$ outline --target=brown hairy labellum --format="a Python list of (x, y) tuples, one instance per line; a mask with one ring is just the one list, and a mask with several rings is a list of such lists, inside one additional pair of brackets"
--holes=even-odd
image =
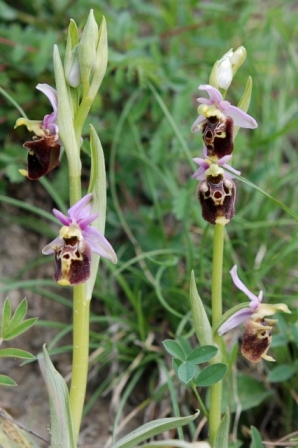
[(273, 319), (267, 319), (261, 318), (255, 319), (251, 318), (246, 321), (244, 325), (244, 330), (241, 348), (241, 352), (243, 356), (247, 359), (252, 362), (259, 362), (264, 355), (266, 355), (268, 349), (270, 345), (272, 338), (272, 325), (277, 321)]
[(226, 117), (219, 119), (216, 116), (207, 118), (206, 123), (202, 130), (202, 134), (203, 140), (207, 149), (207, 156), (212, 157), (217, 156), (219, 159), (223, 157), (232, 153), (233, 149), (233, 128), (234, 126), (232, 118)]
[(236, 188), (235, 184), (232, 180), (224, 178), (223, 174), (215, 177), (209, 176), (199, 184), (198, 191), (198, 196), (202, 209), (202, 215), (204, 219), (213, 225), (221, 221), (227, 222), (231, 220), (235, 212), (235, 206), (234, 208), (236, 193)]
[(49, 172), (58, 166), (59, 162), (60, 150), (60, 146), (55, 139), (55, 136), (45, 136), (43, 137), (39, 137), (31, 141), (25, 142), (23, 146), (28, 149), (27, 165), (27, 169), (28, 173), (27, 176), (30, 180), (36, 180)]
[(65, 244), (55, 252), (55, 261), (56, 271), (54, 277), (55, 281), (63, 285), (75, 285), (87, 281), (90, 276), (91, 256), (91, 250), (89, 245), (84, 241), (80, 241), (75, 237), (64, 239)]

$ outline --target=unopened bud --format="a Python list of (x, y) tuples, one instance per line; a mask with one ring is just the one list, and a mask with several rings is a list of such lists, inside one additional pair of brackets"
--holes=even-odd
[(78, 52), (78, 46), (77, 46), (72, 50), (70, 58), (65, 68), (65, 77), (69, 85), (74, 88), (78, 87), (81, 82), (81, 75), (79, 59)]
[(219, 89), (227, 90), (231, 83), (233, 78), (233, 75), (231, 59), (233, 52), (232, 50), (228, 50), (230, 51), (224, 55), (219, 61), (217, 69), (218, 81), (217, 79), (218, 85)]
[(211, 72), (209, 80), (210, 85), (223, 90), (227, 90), (232, 82), (233, 77), (246, 58), (246, 49), (241, 45), (234, 53), (232, 48), (228, 52), (224, 54), (220, 60), (216, 61)]
[(93, 10), (91, 10), (87, 21), (85, 26), (83, 30), (82, 37), (78, 46), (78, 54), (80, 67), (80, 71), (83, 85), (85, 84), (89, 85), (89, 80), (96, 56), (96, 51), (98, 40), (98, 26), (96, 22), (94, 17)]
[(245, 48), (242, 46), (241, 46), (232, 54), (231, 59), (233, 77), (235, 74), (243, 63), (245, 61), (247, 53)]

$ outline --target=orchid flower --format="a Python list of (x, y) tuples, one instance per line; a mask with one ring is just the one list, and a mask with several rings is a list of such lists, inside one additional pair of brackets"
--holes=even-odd
[(90, 275), (91, 257), (91, 251), (108, 259), (114, 263), (117, 263), (117, 257), (111, 245), (101, 233), (95, 228), (89, 225), (98, 217), (98, 213), (91, 213), (91, 209), (92, 193), (85, 196), (68, 210), (68, 217), (58, 210), (53, 209), (53, 213), (63, 225), (59, 232), (59, 236), (41, 250), (44, 255), (55, 254), (55, 259), (56, 271), (54, 277), (55, 281), (62, 285), (75, 285), (87, 281)]
[(39, 84), (35, 87), (45, 94), (48, 98), (53, 108), (53, 112), (51, 114), (47, 114), (42, 120), (31, 120), (24, 118), (19, 118), (16, 122), (15, 128), (21, 125), (25, 125), (29, 131), (34, 133), (35, 135), (31, 141), (25, 142), (23, 146), (28, 149), (28, 153), (27, 162), (28, 166), (27, 170), (19, 170), (22, 175), (26, 176), (31, 180), (35, 180), (46, 174), (53, 169), (58, 166), (59, 162), (60, 149), (61, 143), (59, 139), (59, 129), (57, 123), (58, 100), (56, 90), (47, 84)]
[(245, 326), (242, 342), (241, 350), (243, 355), (252, 362), (258, 362), (262, 357), (267, 360), (274, 361), (274, 359), (266, 354), (270, 344), (272, 336), (271, 335), (272, 325), (277, 321), (272, 319), (265, 319), (266, 316), (270, 316), (274, 314), (278, 311), (282, 311), (286, 313), (291, 313), (287, 306), (282, 303), (272, 305), (262, 303), (263, 295), (263, 291), (260, 291), (258, 296), (252, 293), (243, 283), (239, 278), (237, 272), (237, 266), (235, 265), (230, 272), (233, 281), (236, 287), (242, 291), (250, 300), (248, 306), (238, 311), (228, 319), (226, 321), (218, 330), (219, 335), (222, 335), (244, 322)]
[(208, 119), (215, 118), (218, 120), (224, 120), (229, 116), (233, 121), (235, 126), (253, 129), (258, 126), (256, 120), (236, 106), (231, 105), (231, 103), (223, 99), (221, 93), (216, 88), (209, 85), (200, 85), (198, 90), (205, 90), (209, 95), (209, 99), (201, 97), (196, 100), (201, 104), (198, 108), (199, 117), (196, 119), (191, 128), (192, 132), (196, 133), (202, 131), (207, 122)]
[(193, 158), (193, 160), (198, 166), (199, 164), (199, 169), (191, 177), (200, 181), (205, 179), (209, 174), (214, 176), (214, 171), (209, 173), (208, 171), (211, 167), (211, 165), (215, 165), (215, 170), (219, 173), (223, 173), (228, 180), (234, 178), (233, 174), (226, 172), (224, 173), (220, 166), (227, 169), (240, 176), (241, 172), (236, 170), (226, 163), (231, 159), (232, 155), (228, 155), (221, 158), (215, 162), (210, 158), (207, 158), (207, 150), (204, 145), (203, 152), (203, 158)]

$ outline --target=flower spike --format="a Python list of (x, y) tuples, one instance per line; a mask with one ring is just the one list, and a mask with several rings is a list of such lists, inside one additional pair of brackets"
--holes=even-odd
[(108, 259), (114, 263), (117, 263), (117, 257), (111, 245), (101, 233), (95, 228), (89, 225), (98, 217), (97, 213), (91, 213), (91, 209), (92, 193), (85, 196), (75, 204), (68, 210), (68, 217), (58, 210), (54, 209), (53, 213), (63, 225), (57, 237), (41, 251), (45, 255), (55, 254), (56, 271), (54, 277), (55, 281), (62, 285), (74, 285), (86, 282), (90, 276), (91, 258), (91, 253), (93, 252)]

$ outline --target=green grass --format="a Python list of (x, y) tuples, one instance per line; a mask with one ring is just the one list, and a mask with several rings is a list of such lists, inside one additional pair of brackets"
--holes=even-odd
[[(194, 268), (198, 290), (208, 309), (210, 305), (212, 228), (203, 221), (196, 194), (197, 182), (190, 177), (194, 170), (192, 158), (201, 156), (202, 144), (200, 135), (191, 134), (190, 128), (197, 115), (195, 98), (199, 96), (198, 85), (207, 83), (212, 66), (228, 49), (244, 45), (249, 55), (236, 76), (226, 98), (235, 105), (240, 100), (249, 74), (253, 79), (253, 94), (249, 112), (259, 123), (257, 130), (240, 130), (235, 141), (233, 164), (246, 179), (275, 198), (291, 210), (292, 216), (251, 185), (237, 181), (236, 216), (228, 226), (225, 248), (223, 285), (225, 310), (244, 300), (243, 294), (234, 288), (228, 271), (237, 263), (244, 283), (256, 294), (263, 288), (265, 301), (286, 302), (293, 314), (280, 317), (270, 353), (277, 359), (276, 365), (265, 363), (259, 370), (238, 358), (238, 372), (244, 397), (249, 395), (242, 377), (245, 372), (258, 381), (261, 375), (264, 400), (243, 411), (237, 433), (238, 438), (247, 444), (240, 425), (261, 427), (263, 439), (275, 440), (296, 429), (294, 417), (298, 413), (294, 393), (297, 376), (298, 331), (297, 326), (297, 222), (292, 215), (297, 215), (297, 186), (298, 62), (297, 49), (298, 35), (296, 2), (251, 0), (220, 2), (182, 1), (102, 1), (100, 10), (95, 1), (57, 2), (19, 1), (15, 8), (1, 1), (0, 43), (3, 56), (0, 86), (19, 103), (31, 120), (41, 118), (48, 110), (48, 103), (34, 88), (40, 81), (53, 84), (52, 47), (55, 42), (63, 46), (69, 17), (83, 24), (90, 8), (94, 8), (96, 17), (106, 16), (109, 35), (109, 63), (108, 70), (89, 121), (95, 126), (104, 147), (109, 181), (106, 235), (117, 251), (119, 262), (116, 267), (102, 261), (94, 295), (92, 320), (91, 347), (102, 346), (102, 354), (91, 363), (103, 378), (115, 363), (112, 353), (117, 355), (118, 366), (107, 382), (94, 391), (95, 398), (122, 381), (121, 410), (132, 390), (145, 381), (147, 397), (158, 403), (169, 396), (175, 414), (186, 415), (189, 397), (180, 393), (176, 380), (157, 386), (162, 369), (168, 373), (161, 341), (169, 337), (183, 336), (195, 343), (190, 317), (188, 296), (190, 272)], [(16, 170), (24, 167), (26, 154), (22, 144), (28, 136), (24, 129), (12, 130), (19, 113), (6, 98), (0, 97), (1, 119), (0, 190), (3, 200), (19, 210), (18, 217), (10, 216), (10, 220), (51, 238), (55, 230), (48, 214), (34, 210), (34, 200), (26, 212), (21, 192), (24, 180)], [(49, 175), (50, 181), (42, 185), (50, 196), (44, 208), (49, 212), (59, 197), (62, 205), (68, 202), (65, 158), (59, 169)], [(40, 292), (49, 287), (49, 279), (22, 283), (23, 278), (33, 277), (34, 262), (12, 280), (6, 278), (1, 292), (18, 288)], [(293, 376), (287, 381), (269, 384), (265, 381), (270, 371), (281, 363), (293, 367)], [(274, 403), (272, 413), (278, 424), (278, 430), (264, 420), (269, 403)], [(90, 160), (86, 142), (83, 146), (84, 179), (88, 179)], [(59, 294), (46, 292), (45, 300), (49, 307), (49, 321), (51, 300), (61, 300), (65, 291), (59, 287)], [(54, 349), (63, 344), (63, 329), (58, 329)], [(36, 263), (41, 263), (40, 254), (36, 252)], [(42, 231), (41, 223), (52, 226)], [(90, 412), (92, 400), (85, 407)], [(229, 384), (236, 379), (230, 374)], [(193, 436), (195, 429), (191, 427), (189, 433)]]

